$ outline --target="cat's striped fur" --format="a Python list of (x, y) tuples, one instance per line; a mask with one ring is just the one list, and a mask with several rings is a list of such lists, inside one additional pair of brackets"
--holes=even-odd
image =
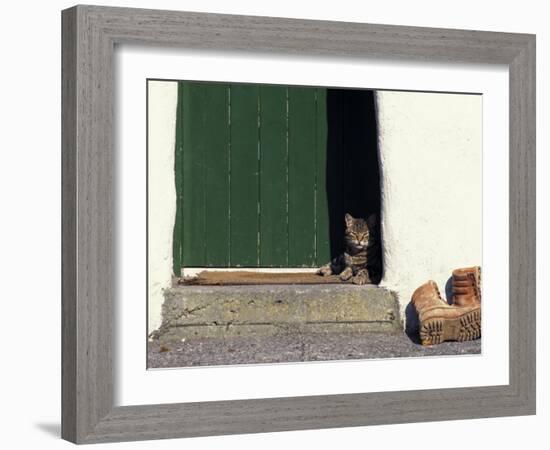
[(345, 236), (345, 251), (330, 262), (318, 270), (319, 274), (325, 276), (339, 274), (341, 280), (346, 281), (351, 279), (353, 283), (360, 284), (379, 283), (380, 279), (380, 274), (378, 269), (379, 249), (379, 241), (376, 237), (376, 215), (372, 214), (368, 219), (354, 218), (349, 214), (345, 214), (346, 227)]

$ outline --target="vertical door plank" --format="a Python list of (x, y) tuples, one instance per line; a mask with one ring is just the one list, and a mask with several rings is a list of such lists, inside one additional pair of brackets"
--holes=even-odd
[(178, 95), (176, 117), (176, 136), (175, 143), (174, 166), (176, 197), (176, 214), (173, 233), (173, 274), (179, 276), (183, 264), (182, 257), (183, 233), (183, 203), (184, 199), (183, 186), (183, 157), (184, 153), (183, 136), (183, 99), (184, 83), (178, 82)]
[(205, 189), (206, 171), (205, 153), (206, 149), (203, 137), (206, 131), (207, 120), (206, 98), (207, 88), (200, 83), (182, 82), (183, 148), (183, 165), (182, 163), (184, 202), (179, 205), (183, 210), (183, 266), (205, 266), (206, 262), (205, 255), (206, 223), (205, 219), (206, 207)]
[(316, 229), (316, 258), (315, 265), (320, 266), (330, 261), (331, 257), (330, 247), (329, 218), (326, 180), (327, 166), (327, 135), (328, 131), (327, 122), (327, 89), (323, 88), (316, 88), (316, 178), (315, 187), (316, 191), (315, 214), (316, 219), (315, 223)]
[(288, 90), (289, 109), (288, 116), (289, 188), (288, 219), (289, 223), (289, 267), (313, 267), (315, 263), (315, 192), (316, 118), (315, 89), (298, 87), (293, 87)]
[(258, 258), (259, 250), (258, 241), (259, 219), (259, 161), (258, 157), (259, 137), (258, 117), (259, 89), (258, 85), (244, 85), (232, 84), (230, 92), (230, 209), (230, 265), (234, 267), (257, 267), (259, 262)]
[(344, 182), (346, 177), (344, 175), (344, 146), (343, 113), (343, 90), (339, 89), (327, 89), (327, 122), (328, 126), (327, 141), (326, 189), (328, 206), (329, 222), (330, 249), (331, 259), (340, 254), (344, 249), (344, 236), (345, 228), (344, 216), (346, 212), (345, 203)]
[(205, 263), (207, 267), (224, 267), (229, 266), (230, 239), (229, 234), (229, 197), (230, 193), (229, 176), (229, 85), (220, 83), (208, 83), (199, 88), (204, 91), (204, 102), (201, 108), (201, 122), (203, 133), (202, 139), (204, 143), (205, 159), (205, 234), (206, 246)]
[(287, 88), (274, 86), (260, 86), (260, 267), (288, 267), (288, 234), (287, 211), (288, 194), (287, 187), (288, 168), (287, 129)]

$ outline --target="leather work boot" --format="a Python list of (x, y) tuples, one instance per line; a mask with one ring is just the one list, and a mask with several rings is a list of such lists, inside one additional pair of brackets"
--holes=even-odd
[(481, 304), (481, 269), (478, 265), (473, 267), (463, 268), (453, 270), (452, 275), (453, 304), (458, 306), (477, 305)]
[(479, 304), (462, 306), (450, 305), (445, 301), (442, 298), (437, 285), (434, 281), (430, 280), (415, 290), (412, 297), (412, 302), (418, 313), (420, 325), (419, 333), (422, 345), (430, 345), (439, 344), (445, 341), (464, 341), (478, 339), (481, 335), (481, 308)]

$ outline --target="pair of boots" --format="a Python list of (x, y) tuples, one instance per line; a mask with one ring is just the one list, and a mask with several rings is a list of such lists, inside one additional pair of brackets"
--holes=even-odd
[(420, 323), (419, 332), (422, 345), (430, 345), (439, 344), (445, 341), (464, 341), (478, 339), (481, 335), (481, 268), (477, 266), (466, 268), (457, 269), (452, 272), (452, 282), (453, 302), (450, 306), (442, 297), (436, 283), (431, 279), (414, 291), (412, 298), (412, 302), (418, 314)]

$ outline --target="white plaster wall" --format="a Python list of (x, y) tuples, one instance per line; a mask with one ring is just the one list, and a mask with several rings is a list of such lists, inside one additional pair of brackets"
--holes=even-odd
[(161, 322), (161, 308), (163, 300), (163, 290), (171, 285), (172, 267), (172, 244), (176, 205), (176, 196), (174, 174), (174, 156), (176, 121), (177, 95), (177, 82), (149, 81), (148, 86), (148, 234), (148, 327), (149, 333), (158, 328)]
[(482, 97), (478, 95), (378, 91), (376, 97), (382, 182), (382, 224), (385, 271), (382, 284), (396, 290), (399, 295), (402, 311), (404, 311), (415, 288), (429, 279), (435, 280), (445, 296), (445, 286), (454, 268), (481, 264), (482, 252)]

